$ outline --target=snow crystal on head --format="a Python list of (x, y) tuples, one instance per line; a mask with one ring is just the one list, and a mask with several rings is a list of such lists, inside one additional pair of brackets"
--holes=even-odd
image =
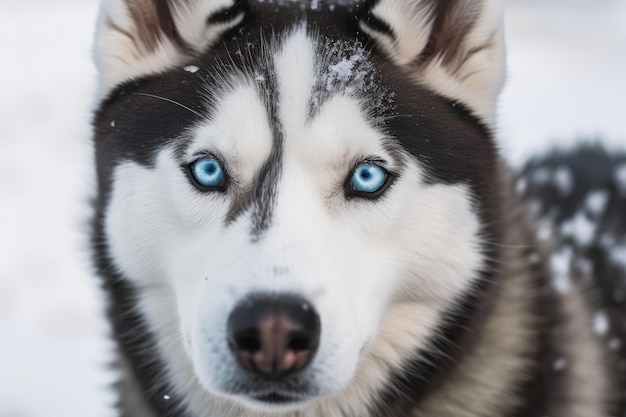
[(375, 123), (381, 123), (380, 118), (393, 109), (392, 94), (378, 82), (375, 68), (369, 58), (369, 54), (359, 42), (351, 43), (326, 39), (318, 44), (318, 54), (320, 58), (316, 64), (315, 78), (313, 84), (311, 98), (310, 115), (314, 115), (327, 100), (336, 95), (342, 95), (359, 99), (363, 107), (368, 110)]
[(356, 80), (357, 80), (363, 77), (365, 73), (364, 71), (360, 71), (355, 75), (353, 71), (354, 66), (362, 59), (362, 55), (355, 54), (348, 58), (344, 58), (339, 62), (328, 67), (329, 72), (325, 74), (326, 82), (326, 90), (330, 91), (335, 83), (344, 83), (354, 76)]

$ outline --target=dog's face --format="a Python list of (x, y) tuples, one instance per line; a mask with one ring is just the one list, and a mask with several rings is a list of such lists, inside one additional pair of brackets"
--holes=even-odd
[[(211, 409), (242, 407), (248, 412), (277, 413), (293, 410), (332, 410), (333, 404), (352, 415), (363, 415), (393, 371), (425, 349), (442, 325), (442, 318), (466, 298), (486, 268), (491, 230), (485, 220), (495, 203), (480, 196), (495, 173), (495, 156), (488, 130), (501, 77), (498, 13), (481, 2), (458, 6), (442, 6), (430, 1), (383, 0), (366, 6), (312, 5), (187, 0), (178, 2), (112, 1), (103, 4), (96, 54), (101, 69), (100, 93), (108, 96), (97, 111), (95, 137), (100, 191), (96, 227), (98, 257), (133, 294), (130, 305), (113, 305), (112, 310), (128, 309), (139, 313), (145, 327), (124, 330), (154, 341), (152, 377), (138, 376), (147, 385), (164, 378), (172, 392), (150, 393), (153, 398), (185, 397), (180, 404), (199, 416)], [(138, 356), (142, 342), (120, 334), (130, 357)]]

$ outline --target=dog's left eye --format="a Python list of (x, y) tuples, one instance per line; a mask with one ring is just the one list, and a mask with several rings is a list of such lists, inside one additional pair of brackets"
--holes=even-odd
[(221, 165), (217, 159), (211, 156), (205, 156), (198, 159), (189, 165), (190, 174), (193, 179), (195, 184), (202, 190), (218, 190), (222, 189), (225, 183), (225, 174)]
[(388, 171), (379, 165), (373, 162), (364, 162), (357, 166), (353, 173), (350, 182), (352, 191), (362, 195), (375, 196), (379, 194), (384, 188), (388, 181), (389, 175)]

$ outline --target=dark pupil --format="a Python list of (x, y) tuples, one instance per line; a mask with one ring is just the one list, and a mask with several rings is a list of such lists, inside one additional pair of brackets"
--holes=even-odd
[(208, 164), (206, 168), (206, 172), (209, 174), (211, 174), (215, 173), (216, 169), (216, 168), (215, 164)]
[(365, 169), (363, 170), (362, 170), (360, 175), (363, 180), (367, 180), (371, 178), (372, 175), (370, 171)]

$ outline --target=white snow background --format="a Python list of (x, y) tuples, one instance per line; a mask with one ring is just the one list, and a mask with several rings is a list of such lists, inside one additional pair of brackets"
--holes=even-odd
[[(90, 54), (97, 0), (0, 0), (0, 417), (113, 417), (112, 373), (106, 369), (113, 347), (106, 337), (107, 327), (101, 315), (102, 301), (89, 266), (87, 244), (88, 195), (92, 187), (90, 136), (90, 122), (95, 73)], [(613, 148), (626, 149), (626, 0), (507, 0), (508, 83), (500, 105), (499, 140), (509, 161), (516, 165), (529, 155), (555, 145), (570, 146), (578, 139), (599, 138)]]

